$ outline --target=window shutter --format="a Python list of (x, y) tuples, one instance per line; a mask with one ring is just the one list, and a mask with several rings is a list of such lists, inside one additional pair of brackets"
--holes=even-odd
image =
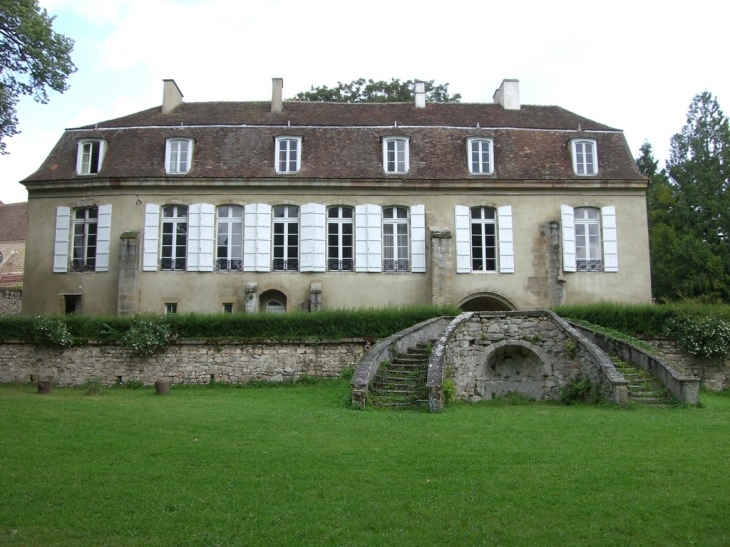
[(95, 271), (100, 272), (107, 272), (109, 268), (110, 239), (112, 204), (98, 205), (97, 232), (97, 243), (96, 254)]
[(614, 206), (607, 206), (602, 208), (601, 212), (603, 225), (603, 259), (604, 257), (603, 270), (606, 272), (618, 272), (617, 228), (616, 227), (616, 215)]
[(561, 205), (561, 218), (562, 228), (563, 250), (563, 272), (576, 272), (576, 257), (575, 238), (574, 215), (572, 207), (565, 205)]
[(199, 271), (211, 272), (214, 268), (215, 216), (215, 206), (211, 204), (203, 203), (200, 209), (200, 234)]
[(381, 272), (381, 250), (382, 246), (381, 241), (381, 210), (380, 206), (371, 204), (357, 206), (355, 211), (356, 231), (356, 272)]
[(468, 207), (457, 205), (455, 208), (456, 247), (457, 267), (457, 273), (470, 273), (471, 269), (470, 258), (471, 258), (470, 239), (470, 211)]
[(186, 271), (199, 271), (200, 255), (200, 228), (201, 204), (191, 204), (188, 209), (188, 222), (187, 245), (187, 254)]
[(500, 273), (514, 273), (514, 254), (513, 241), (512, 218), (512, 213), (511, 206), (504, 206), (497, 209), (498, 215), (499, 245), (499, 263)]
[(257, 271), (266, 272), (270, 271), (271, 239), (271, 206), (267, 204), (249, 204), (245, 206), (244, 231), (244, 271)]
[(157, 271), (158, 267), (157, 261), (159, 241), (159, 223), (160, 209), (159, 205), (147, 203), (145, 207), (144, 251), (143, 256), (143, 271)]
[(301, 235), (300, 244), (300, 271), (305, 272), (325, 272), (325, 219), (326, 213), (324, 205), (313, 203), (301, 205), (300, 212)]
[(411, 225), (411, 255), (412, 261), (411, 268), (411, 272), (422, 273), (426, 272), (426, 244), (425, 221), (425, 205), (415, 205), (410, 207)]
[(70, 227), (71, 211), (69, 207), (61, 206), (57, 207), (55, 235), (53, 273), (64, 273), (68, 271), (68, 261), (69, 245)]

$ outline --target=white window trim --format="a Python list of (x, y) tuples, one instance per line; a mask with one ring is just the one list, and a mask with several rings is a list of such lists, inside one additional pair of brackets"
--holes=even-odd
[[(183, 138), (177, 137), (175, 138), (170, 138), (166, 140), (165, 170), (167, 174), (178, 175), (182, 175), (187, 174), (191, 170), (194, 146), (194, 139), (190, 138)], [(171, 149), (172, 143), (179, 142), (184, 142), (185, 140), (188, 144), (188, 154), (186, 170), (170, 170)]]
[[(618, 260), (616, 214), (615, 206), (600, 207), (601, 245), (603, 256), (603, 264), (602, 273), (618, 273)], [(572, 206), (561, 205), (562, 238), (563, 242), (563, 272), (577, 272), (577, 266), (575, 240), (575, 229), (574, 210)]]
[[(467, 161), (470, 174), (477, 175), (490, 175), (494, 174), (493, 138), (472, 137), (466, 138)], [(480, 142), (487, 143), (489, 155), (489, 163), (487, 171), (473, 171), (472, 152), (472, 143)]]
[[(570, 147), (573, 169), (575, 174), (579, 176), (593, 177), (598, 175), (597, 142), (595, 139), (589, 139), (581, 138), (579, 139), (572, 139)], [(593, 169), (593, 173), (578, 173), (577, 152), (577, 144), (587, 143), (592, 145), (593, 149), (593, 160), (592, 165)]]
[[(106, 140), (102, 139), (82, 139), (78, 141), (77, 158), (77, 165), (76, 170), (78, 175), (96, 175), (101, 171), (107, 146)], [(90, 173), (90, 162), (86, 171), (83, 170), (83, 148), (85, 144), (92, 144), (94, 143), (99, 143), (99, 155), (98, 168), (95, 173)]]
[[(302, 136), (295, 136), (283, 135), (281, 136), (277, 136), (275, 140), (276, 143), (275, 148), (275, 170), (277, 174), (291, 174), (298, 173), (301, 168), (302, 144)], [(282, 171), (279, 166), (280, 142), (289, 140), (293, 140), (297, 141), (296, 171), (292, 171), (287, 169)], [(288, 167), (289, 160), (287, 158), (286, 163)]]
[[(493, 274), (511, 274), (515, 273), (514, 258), (514, 250), (512, 212), (512, 207), (508, 205), (495, 208), (496, 218), (495, 217), (498, 250), (497, 255), (497, 270), (477, 271), (472, 270), (472, 244), (471, 221), (471, 207), (456, 205), (455, 209), (456, 255), (456, 267), (457, 273)], [(474, 207), (483, 207), (478, 205)]]
[[(383, 161), (383, 168), (386, 174), (406, 174), (409, 170), (409, 144), (410, 138), (402, 136), (392, 136), (390, 137), (384, 137), (382, 141)], [(397, 171), (397, 158), (396, 161), (396, 170), (392, 171), (388, 171), (387, 146), (389, 142), (393, 142), (396, 141), (400, 141), (404, 142), (405, 167), (403, 171)]]

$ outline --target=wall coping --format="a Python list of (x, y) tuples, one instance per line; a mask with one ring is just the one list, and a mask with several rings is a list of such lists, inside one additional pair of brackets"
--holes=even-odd
[[(305, 339), (181, 339), (171, 340), (168, 347), (177, 345), (184, 346), (206, 346), (229, 345), (309, 345), (313, 346), (322, 345), (363, 344), (367, 345), (369, 341), (364, 338), (320, 339), (313, 339), (307, 338)], [(95, 346), (115, 346), (120, 345), (120, 341), (110, 341), (88, 340), (84, 343), (74, 344), (70, 347)], [(12, 339), (0, 340), (0, 344), (13, 345), (39, 345), (31, 341)], [(44, 347), (55, 347), (53, 346), (48, 346), (44, 345)]]

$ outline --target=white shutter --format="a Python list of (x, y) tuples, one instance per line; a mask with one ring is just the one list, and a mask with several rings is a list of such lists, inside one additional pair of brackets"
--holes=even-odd
[(214, 253), (215, 231), (215, 206), (211, 204), (203, 203), (200, 208), (200, 222), (199, 226), (200, 230), (198, 271), (210, 272), (214, 270)]
[(470, 227), (470, 211), (468, 207), (457, 205), (455, 209), (456, 250), (457, 264), (457, 273), (471, 273)]
[(562, 228), (563, 250), (563, 272), (576, 272), (576, 258), (575, 237), (574, 214), (572, 207), (565, 205), (561, 205), (561, 218)]
[(425, 205), (415, 205), (410, 207), (411, 225), (411, 255), (412, 261), (411, 268), (411, 272), (422, 273), (426, 272), (426, 244), (425, 221)]
[(188, 209), (187, 254), (186, 271), (199, 271), (200, 245), (200, 228), (201, 204), (191, 204)]
[(601, 209), (603, 228), (603, 270), (606, 272), (618, 272), (617, 228), (616, 227), (616, 215), (614, 206), (606, 206)]
[(382, 249), (381, 207), (373, 204), (357, 205), (355, 214), (356, 244), (356, 271), (361, 272), (381, 272), (381, 247)]
[(514, 255), (513, 240), (512, 217), (512, 211), (511, 206), (498, 207), (499, 253), (499, 265), (500, 273), (514, 273)]
[(107, 204), (98, 206), (96, 259), (95, 264), (95, 271), (100, 272), (107, 272), (109, 268), (110, 239), (112, 206), (111, 204)]
[(57, 208), (55, 234), (53, 273), (64, 273), (68, 271), (68, 260), (69, 246), (70, 228), (71, 210), (69, 207), (59, 206)]
[(300, 271), (305, 272), (325, 272), (325, 221), (326, 213), (325, 206), (321, 204), (311, 203), (301, 205), (300, 212), (300, 225), (301, 229), (300, 248)]
[(159, 223), (160, 209), (159, 205), (147, 203), (145, 207), (144, 251), (143, 258), (143, 271), (157, 271), (158, 267), (157, 261), (159, 237)]
[(267, 204), (249, 204), (245, 206), (244, 231), (244, 271), (259, 271), (266, 272), (270, 271), (271, 239), (271, 206)]

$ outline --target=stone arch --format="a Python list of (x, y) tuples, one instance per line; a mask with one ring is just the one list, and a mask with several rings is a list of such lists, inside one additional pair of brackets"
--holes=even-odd
[(540, 346), (524, 340), (504, 340), (489, 346), (485, 354), (481, 372), (478, 376), (477, 387), (483, 399), (489, 399), (512, 392), (520, 393), (539, 400), (545, 398), (554, 379), (552, 363), (549, 356)]
[[(284, 311), (288, 311), (288, 299), (285, 293), (276, 289), (269, 289), (260, 294), (259, 300), (260, 312), (272, 311), (276, 307), (272, 304), (270, 307), (268, 303), (277, 302), (282, 306)], [(271, 307), (271, 310), (267, 309)]]
[(464, 311), (516, 311), (518, 308), (512, 301), (503, 295), (492, 291), (484, 291), (469, 295), (461, 300), (457, 305)]

